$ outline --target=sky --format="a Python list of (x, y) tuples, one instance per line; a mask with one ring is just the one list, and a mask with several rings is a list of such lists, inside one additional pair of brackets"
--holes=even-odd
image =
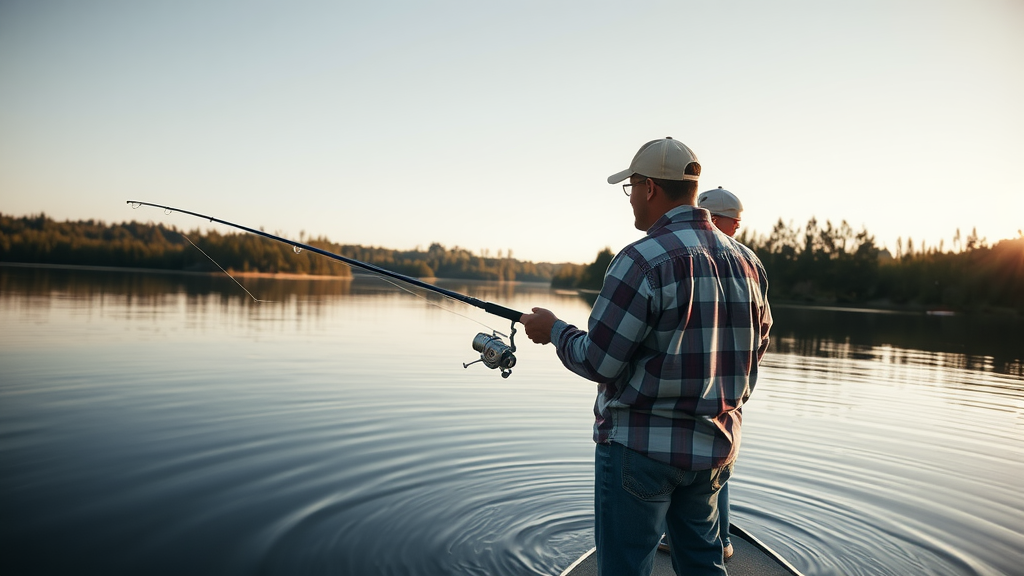
[(170, 205), (296, 239), (324, 236), (337, 243), (407, 249), (438, 244), (539, 262), (591, 262), (605, 246), (616, 251), (639, 237), (627, 198), (605, 178), (627, 167), (639, 146), (669, 135), (692, 147), (702, 164), (701, 190), (722, 186), (742, 198), (744, 228), (766, 235), (779, 220), (802, 227), (812, 218), (871, 232), (879, 244), (895, 251), (897, 238), (949, 249), (957, 229), (995, 241), (1019, 236), (1024, 223), (1024, 3), (1019, 0), (705, 1), (430, 1), (408, 2), (0, 0), (0, 213), (15, 216), (43, 213), (57, 220), (152, 221), (188, 230), (208, 227), (203, 220), (144, 207), (132, 210), (127, 199)]

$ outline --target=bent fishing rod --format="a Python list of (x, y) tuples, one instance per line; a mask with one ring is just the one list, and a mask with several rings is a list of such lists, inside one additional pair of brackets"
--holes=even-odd
[(207, 215), (172, 207), (142, 201), (128, 200), (127, 202), (134, 210), (143, 205), (162, 209), (168, 213), (175, 212), (186, 214), (235, 228), (293, 246), (297, 253), (303, 249), (383, 276), (392, 278), (445, 296), (483, 310), (487, 313), (511, 320), (510, 345), (506, 345), (501, 339), (497, 332), (476, 334), (471, 346), (480, 353), (480, 359), (463, 365), (465, 369), (470, 365), (479, 362), (492, 369), (499, 369), (503, 378), (507, 378), (516, 362), (514, 336), (516, 332), (515, 323), (519, 321), (524, 313), (492, 303), (484, 301), (425, 282), (421, 280), (315, 247)]

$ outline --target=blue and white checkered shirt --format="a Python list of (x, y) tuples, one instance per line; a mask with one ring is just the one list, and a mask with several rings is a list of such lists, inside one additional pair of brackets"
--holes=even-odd
[(735, 460), (740, 445), (741, 409), (756, 385), (759, 361), (767, 349), (772, 318), (767, 298), (768, 281), (763, 265), (750, 249), (716, 230), (707, 211), (690, 205), (672, 208), (653, 225), (645, 237), (624, 248), (611, 262), (589, 319), (589, 332), (557, 320), (550, 334), (560, 359), (568, 369), (599, 384), (595, 410), (594, 440), (598, 443), (617, 442), (649, 457), (689, 471), (721, 467)]

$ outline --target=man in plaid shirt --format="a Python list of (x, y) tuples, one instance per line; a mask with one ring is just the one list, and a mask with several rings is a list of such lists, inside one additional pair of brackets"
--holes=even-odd
[(635, 226), (647, 236), (625, 247), (611, 262), (585, 332), (558, 319), (552, 312), (538, 307), (521, 318), (529, 338), (539, 344), (553, 342), (565, 367), (599, 385), (595, 409), (595, 533), (599, 574), (649, 576), (661, 534), (668, 532), (674, 569), (680, 574), (726, 575), (718, 529), (717, 492), (729, 476), (740, 445), (741, 409), (756, 385), (759, 362), (767, 348), (772, 320), (767, 298), (767, 279), (763, 266), (753, 252), (716, 229), (707, 210), (695, 207), (700, 166), (691, 149), (670, 138), (648, 142), (639, 150), (628, 169), (608, 177), (609, 184), (622, 183), (635, 215)]

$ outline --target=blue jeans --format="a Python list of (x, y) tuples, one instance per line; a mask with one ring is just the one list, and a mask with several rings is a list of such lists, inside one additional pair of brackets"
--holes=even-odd
[(723, 546), (719, 536), (718, 490), (731, 474), (732, 464), (713, 470), (687, 471), (653, 460), (619, 444), (597, 444), (595, 459), (595, 535), (599, 576), (650, 576), (658, 543), (663, 532), (669, 536), (673, 566), (676, 573), (697, 576), (726, 576), (723, 554)]

